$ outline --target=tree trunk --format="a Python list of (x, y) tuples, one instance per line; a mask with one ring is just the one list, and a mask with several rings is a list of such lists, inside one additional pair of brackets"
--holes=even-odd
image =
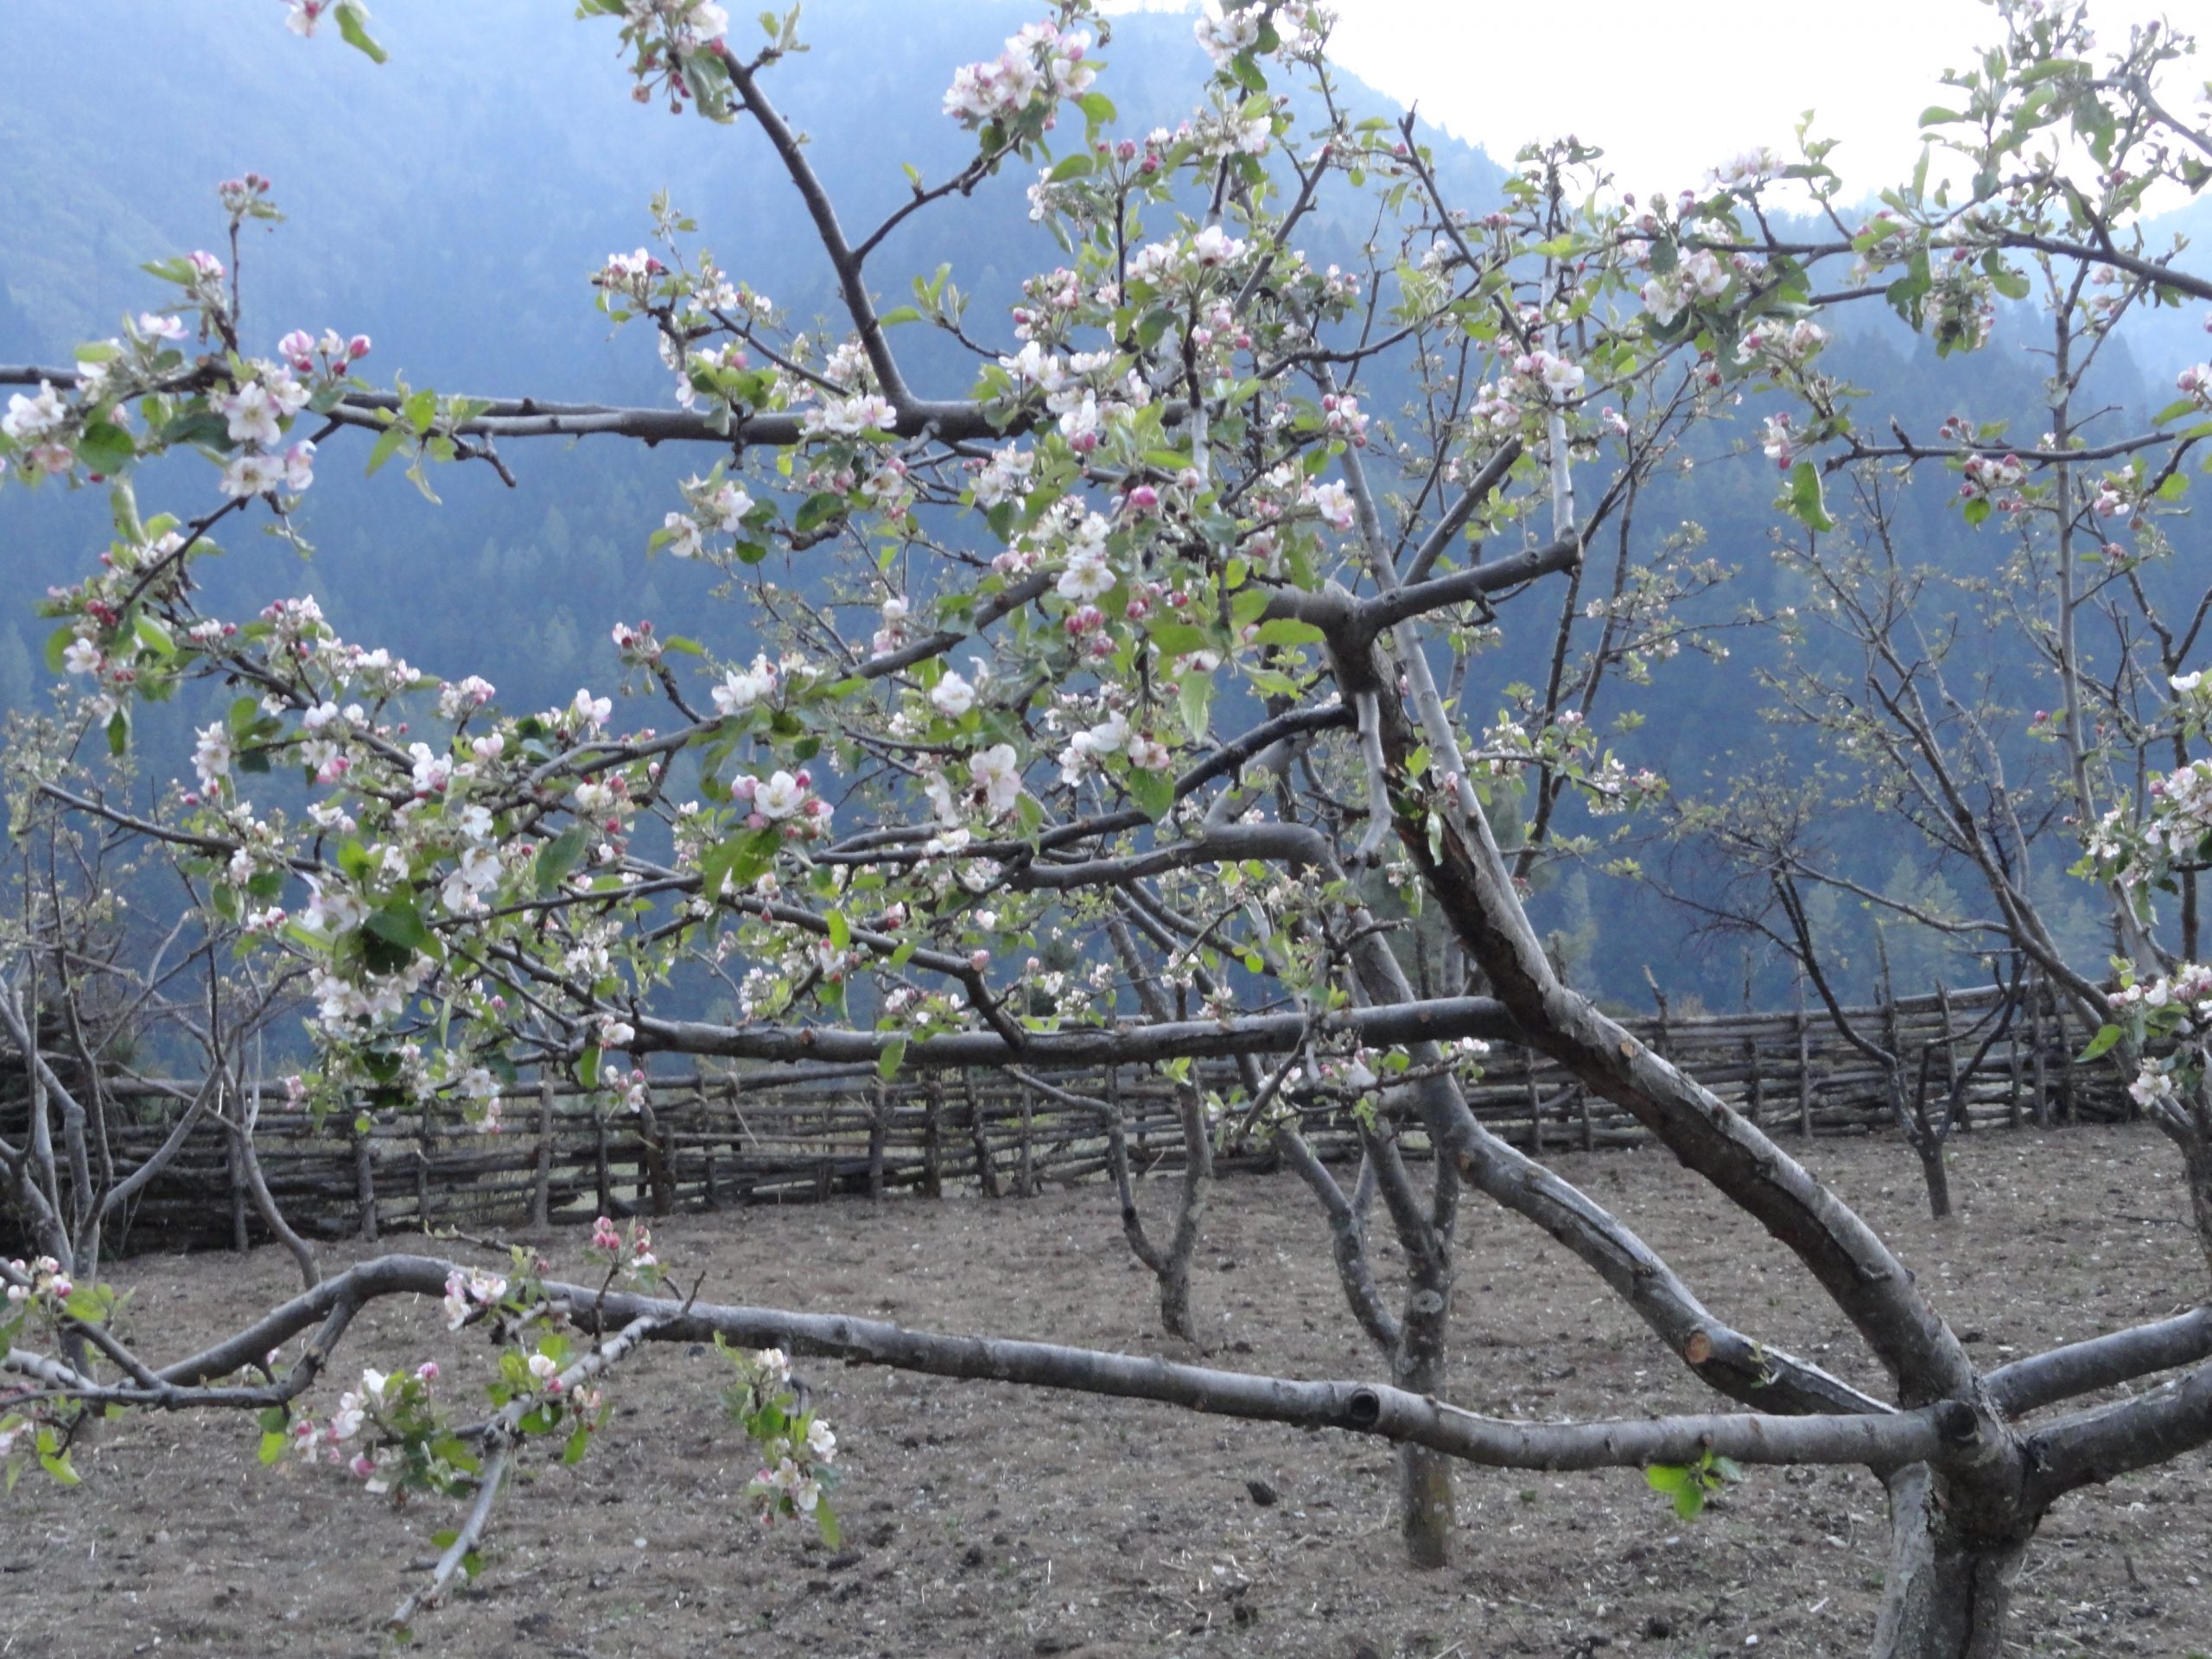
[[(1451, 1458), (1430, 1448), (1402, 1443), (1396, 1452), (1400, 1526), (1411, 1566), (1433, 1571), (1449, 1564), (1449, 1533), (1456, 1522)], [(1393, 1370), (1398, 1386), (1427, 1395), (1442, 1396), (1446, 1365), (1445, 1343), (1449, 1298), (1445, 1289), (1417, 1282), (1408, 1300)]]
[(1890, 1479), (1893, 1545), (1873, 1648), (1874, 1659), (2002, 1659), (2012, 1590), (2033, 1523), (1994, 1539), (1970, 1536), (1947, 1503), (1947, 1494), (1925, 1465), (1913, 1465)]
[[(2190, 1133), (2177, 1136), (2183, 1156), (2184, 1170), (2191, 1203), (2192, 1215), (2200, 1248), (2204, 1255), (2208, 1267), (2212, 1267), (2212, 1146), (2192, 1122)], [(2201, 1106), (2195, 1118), (2200, 1122), (2202, 1115)]]
[(1915, 1138), (1915, 1149), (1918, 1156), (1925, 1185), (1932, 1218), (1942, 1221), (1951, 1215), (1951, 1198), (1948, 1187), (1945, 1142), (1929, 1135)]

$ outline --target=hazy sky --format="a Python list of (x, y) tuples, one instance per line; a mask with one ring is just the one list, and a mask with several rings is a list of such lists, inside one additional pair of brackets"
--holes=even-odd
[[(1793, 155), (1795, 124), (1808, 108), (1817, 111), (1816, 132), (1843, 141), (1829, 158), (1855, 196), (1908, 177), (1918, 154), (1917, 115), (1944, 95), (1939, 76), (1997, 35), (1992, 13), (1976, 0), (1853, 0), (1829, 6), (1712, 0), (1671, 6), (1619, 0), (1339, 0), (1334, 54), (1345, 67), (1451, 132), (1509, 162), (1521, 143), (1569, 132), (1605, 149), (1624, 189), (1644, 191), (1700, 185), (1706, 169), (1732, 153), (1764, 143)], [(2133, 16), (2158, 15), (2155, 7), (2121, 1), (2100, 7), (2101, 29), (2117, 43)], [(1115, 9), (1192, 10), (1166, 0), (1128, 0)]]

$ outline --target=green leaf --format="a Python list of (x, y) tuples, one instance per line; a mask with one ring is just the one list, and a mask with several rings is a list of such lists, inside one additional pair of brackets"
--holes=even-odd
[(1814, 462), (1806, 461), (1798, 462), (1792, 473), (1789, 501), (1789, 512), (1815, 531), (1829, 531), (1836, 526), (1826, 512), (1821, 475)]
[(2101, 1026), (2078, 1058), (2080, 1061), (2086, 1062), (2095, 1059), (2109, 1051), (2120, 1041), (2124, 1033), (2118, 1025), (2106, 1024)]
[(118, 480), (110, 491), (111, 515), (117, 533), (123, 540), (136, 544), (148, 540), (147, 533), (141, 521), (133, 491), (129, 483)]
[(435, 954), (436, 942), (410, 898), (400, 897), (391, 899), (368, 917), (364, 925), (368, 931), (391, 943), (423, 954)]
[(336, 20), (342, 37), (346, 42), (379, 65), (388, 60), (388, 53), (365, 31), (365, 13), (352, 0), (342, 0), (336, 12)]
[(1209, 644), (1209, 637), (1205, 632), (1191, 624), (1179, 621), (1164, 621), (1153, 630), (1150, 636), (1160, 651), (1166, 656), (1183, 656), (1203, 649)]
[(406, 436), (404, 429), (397, 423), (385, 429), (372, 449), (365, 469), (365, 475), (373, 476), (397, 452)]
[(87, 427), (76, 446), (79, 460), (92, 472), (103, 474), (113, 474), (127, 467), (137, 452), (129, 432), (110, 422), (100, 421)]
[(1132, 768), (1126, 779), (1126, 786), (1134, 803), (1155, 822), (1164, 819), (1174, 803), (1175, 779), (1167, 772)]
[(825, 491), (810, 495), (801, 505), (794, 521), (794, 530), (800, 534), (805, 534), (842, 515), (846, 508), (845, 497), (839, 493)]
[(1321, 628), (1295, 619), (1278, 617), (1262, 623), (1256, 635), (1256, 643), (1267, 645), (1297, 645), (1320, 642), (1325, 637)]
[(1044, 182), (1049, 184), (1057, 184), (1089, 175), (1096, 168), (1093, 158), (1088, 151), (1077, 151), (1068, 156), (1050, 170)]
[(1647, 1484), (1655, 1491), (1670, 1496), (1675, 1514), (1683, 1520), (1694, 1519), (1705, 1504), (1705, 1491), (1697, 1471), (1688, 1466), (1655, 1465), (1647, 1467), (1644, 1472)]
[(887, 1043), (879, 1056), (878, 1069), (879, 1076), (886, 1081), (896, 1077), (903, 1062), (908, 1042), (905, 1037), (897, 1037)]
[(924, 314), (913, 305), (902, 305), (878, 317), (879, 326), (886, 328), (924, 320)]
[(1204, 742), (1209, 726), (1209, 712), (1214, 683), (1211, 676), (1193, 673), (1184, 676), (1178, 687), (1179, 705), (1186, 731), (1194, 742)]
[(283, 1459), (288, 1443), (288, 1436), (281, 1431), (264, 1431), (261, 1437), (257, 1453), (259, 1461), (264, 1465), (274, 1465)]
[(827, 912), (826, 918), (829, 941), (834, 948), (842, 950), (849, 947), (852, 938), (850, 925), (842, 912), (833, 910)]
[(45, 665), (50, 673), (60, 674), (66, 671), (65, 652), (78, 637), (74, 623), (68, 623), (56, 629), (49, 637), (44, 651)]
[(574, 825), (541, 849), (537, 859), (537, 885), (540, 895), (551, 894), (577, 867), (584, 855), (586, 838), (582, 825)]

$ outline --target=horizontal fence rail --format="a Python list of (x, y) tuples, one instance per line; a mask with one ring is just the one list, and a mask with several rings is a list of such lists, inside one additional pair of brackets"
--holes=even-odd
[[(316, 1117), (271, 1087), (258, 1103), (253, 1144), (272, 1198), (293, 1228), (323, 1239), (435, 1228), (472, 1230), (512, 1224), (901, 1192), (1024, 1196), (1108, 1169), (1107, 1109), (1118, 1112), (1134, 1172), (1180, 1168), (1184, 1141), (1173, 1084), (1147, 1066), (1058, 1072), (1056, 1088), (1102, 1103), (1098, 1109), (1072, 1106), (985, 1069), (878, 1078), (872, 1066), (817, 1066), (653, 1077), (644, 1109), (628, 1112), (564, 1077), (524, 1081), (502, 1095), (496, 1133), (442, 1105), (379, 1113), (364, 1131), (343, 1111)], [(1893, 1122), (1882, 1073), (1820, 1014), (1799, 1012), (1640, 1018), (1623, 1022), (1653, 1050), (1681, 1065), (1736, 1110), (1770, 1128), (1810, 1135), (1869, 1134)], [(1962, 1128), (2121, 1119), (2131, 1105), (2113, 1065), (2076, 1063), (2089, 1033), (2041, 986), (1964, 1084)], [(1468, 1099), (1478, 1120), (1524, 1150), (1630, 1147), (1646, 1137), (1633, 1119), (1529, 1049), (1495, 1045)], [(132, 1249), (245, 1244), (263, 1231), (225, 1129), (203, 1122), (173, 1163), (136, 1196), (118, 1246)], [(1927, 1049), (1934, 1086), (1946, 1098), (1974, 1054), (1997, 993), (1986, 988), (1850, 1011), (1917, 1076)], [(135, 1167), (162, 1143), (195, 1084), (132, 1079), (99, 1090), (106, 1154), (119, 1173)], [(1346, 1114), (1307, 1116), (1303, 1132), (1324, 1158), (1356, 1155), (1358, 1134)], [(1216, 1160), (1224, 1172), (1270, 1166), (1274, 1155), (1262, 1140), (1228, 1145)], [(1236, 1075), (1223, 1063), (1194, 1067), (1200, 1086), (1228, 1088)], [(0, 1133), (20, 1134), (26, 1108), (21, 1099), (0, 1104)]]

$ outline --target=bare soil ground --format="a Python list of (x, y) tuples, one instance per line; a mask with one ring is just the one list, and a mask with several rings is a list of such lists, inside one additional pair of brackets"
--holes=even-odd
[[(843, 1441), (845, 1548), (748, 1519), (741, 1491), (755, 1466), (719, 1411), (720, 1361), (677, 1347), (648, 1351), (617, 1378), (620, 1413), (580, 1467), (550, 1470), (503, 1503), (481, 1580), (416, 1625), (425, 1649), (492, 1659), (716, 1656), (774, 1649), (812, 1656), (1328, 1656), (1334, 1659), (1593, 1654), (1816, 1656), (1866, 1650), (1887, 1541), (1882, 1490), (1859, 1472), (1761, 1471), (1686, 1524), (1631, 1471), (1561, 1477), (1462, 1471), (1454, 1565), (1427, 1574), (1404, 1567), (1390, 1519), (1391, 1455), (1380, 1443), (1185, 1415), (1165, 1408), (816, 1365), (810, 1381)], [(68, 1492), (32, 1477), (0, 1506), (0, 1659), (111, 1659), (124, 1654), (375, 1656), (391, 1644), (375, 1630), (457, 1511), (438, 1502), (393, 1510), (331, 1469), (259, 1467), (248, 1421), (141, 1416), (111, 1426), (79, 1456), (86, 1483)], [(1816, 1142), (1808, 1161), (1885, 1230), (1986, 1362), (2170, 1313), (2202, 1285), (2171, 1154), (2148, 1129), (1973, 1135), (1955, 1154), (1956, 1222), (1929, 1223), (1909, 1153), (1891, 1141)], [(1152, 1280), (1129, 1261), (1103, 1184), (1031, 1200), (859, 1203), (676, 1218), (658, 1230), (664, 1254), (716, 1300), (853, 1312), (916, 1325), (1186, 1355), (1157, 1331)], [(1711, 1397), (1566, 1253), (1516, 1219), (1472, 1203), (1463, 1209), (1453, 1396), (1481, 1412), (1561, 1418), (1705, 1408)], [(2069, 1500), (2046, 1522), (2026, 1567), (2015, 1632), (2018, 1652), (2183, 1656), (2212, 1649), (2212, 1459), (2203, 1453)], [(1215, 1195), (1196, 1291), (1211, 1363), (1314, 1377), (1382, 1375), (1342, 1304), (1318, 1211), (1290, 1177), (1236, 1179)], [(1564, 1173), (1623, 1211), (1726, 1318), (1876, 1387), (1859, 1345), (1779, 1249), (1657, 1152), (1566, 1156)], [(175, 1349), (232, 1326), (298, 1287), (289, 1260), (270, 1250), (124, 1262), (133, 1322)], [(356, 1325), (327, 1394), (360, 1367), (439, 1360), (454, 1395), (482, 1374), (483, 1350), (447, 1336), (436, 1306), (384, 1303)], [(544, 1243), (556, 1272), (582, 1274), (581, 1230)]]

